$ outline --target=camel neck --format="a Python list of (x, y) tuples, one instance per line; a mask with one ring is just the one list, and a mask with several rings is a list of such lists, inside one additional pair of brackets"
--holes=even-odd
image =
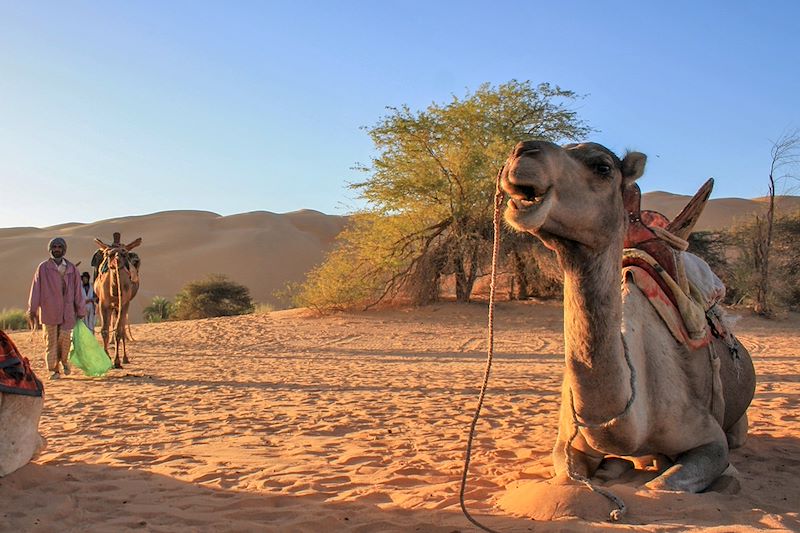
[(565, 270), (564, 285), (564, 328), (567, 377), (572, 387), (576, 410), (586, 420), (603, 420), (617, 415), (626, 405), (632, 393), (629, 382), (630, 371), (626, 362), (621, 335), (622, 307), (620, 279), (622, 248), (621, 242), (599, 253), (577, 253), (561, 263)]

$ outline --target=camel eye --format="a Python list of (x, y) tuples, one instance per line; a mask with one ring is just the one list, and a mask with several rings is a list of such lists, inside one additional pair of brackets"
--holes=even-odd
[(603, 164), (599, 164), (595, 166), (595, 172), (600, 175), (605, 176), (611, 173), (611, 168), (609, 165)]

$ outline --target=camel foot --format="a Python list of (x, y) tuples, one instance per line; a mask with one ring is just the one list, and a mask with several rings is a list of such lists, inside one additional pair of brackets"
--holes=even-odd
[(593, 476), (595, 478), (605, 482), (612, 480), (617, 479), (625, 473), (636, 467), (635, 464), (631, 461), (622, 458), (614, 457), (609, 457), (604, 459), (600, 466)]
[(694, 493), (703, 491), (716, 481), (729, 465), (726, 443), (713, 442), (700, 446), (682, 454), (677, 459), (674, 465), (645, 485), (648, 489), (655, 490), (690, 492)]
[(114, 365), (114, 368), (117, 369), (121, 369), (124, 367), (118, 362), (117, 361)]
[(127, 356), (126, 355), (123, 359), (123, 363), (125, 364), (129, 364), (130, 362)]

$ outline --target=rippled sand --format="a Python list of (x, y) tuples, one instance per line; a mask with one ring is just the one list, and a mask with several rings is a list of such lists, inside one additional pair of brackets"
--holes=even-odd
[[(459, 510), (458, 493), (468, 429), (483, 377), (486, 355), (486, 305), (443, 304), (422, 309), (382, 311), (317, 318), (296, 310), (265, 315), (133, 326), (132, 363), (98, 380), (75, 376), (46, 383), (46, 408), (40, 427), (50, 446), (36, 461), (0, 481), (1, 531), (115, 531), (134, 528), (149, 531), (473, 531)], [(732, 462), (741, 474), (742, 490), (737, 494), (653, 494), (622, 484), (618, 488), (631, 510), (621, 524), (567, 519), (532, 522), (529, 518), (508, 516), (496, 503), (508, 489), (528, 481), (544, 482), (551, 474), (550, 450), (555, 439), (563, 354), (561, 306), (547, 303), (502, 303), (497, 310), (496, 354), (489, 390), (475, 440), (466, 501), (473, 514), (492, 528), (508, 531), (576, 531), (597, 530), (656, 531), (800, 530), (800, 318), (796, 315), (770, 322), (746, 316), (738, 324), (740, 339), (753, 353), (759, 381), (750, 414), (751, 436), (746, 446), (732, 453)], [(40, 355), (44, 342), (24, 332), (11, 335), (42, 377), (46, 377)], [(540, 493), (542, 508), (558, 504), (559, 491)], [(607, 502), (585, 499), (604, 513)]]

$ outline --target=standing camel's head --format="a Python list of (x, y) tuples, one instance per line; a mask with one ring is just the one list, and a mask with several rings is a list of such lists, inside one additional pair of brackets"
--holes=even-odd
[(129, 244), (125, 245), (106, 244), (99, 239), (95, 238), (95, 241), (98, 246), (103, 252), (105, 257), (105, 261), (109, 269), (113, 270), (115, 269), (128, 267), (129, 263), (128, 253), (134, 248), (140, 245), (142, 241), (140, 237)]
[(646, 155), (636, 152), (629, 153), (621, 160), (604, 146), (594, 143), (569, 144), (562, 147), (547, 141), (526, 141), (516, 145), (501, 174), (501, 187), (510, 198), (505, 214), (506, 221), (517, 230), (529, 232), (537, 236), (549, 247), (558, 251), (577, 246), (597, 251), (622, 238), (625, 226), (625, 210), (623, 206), (623, 191), (644, 173)]

